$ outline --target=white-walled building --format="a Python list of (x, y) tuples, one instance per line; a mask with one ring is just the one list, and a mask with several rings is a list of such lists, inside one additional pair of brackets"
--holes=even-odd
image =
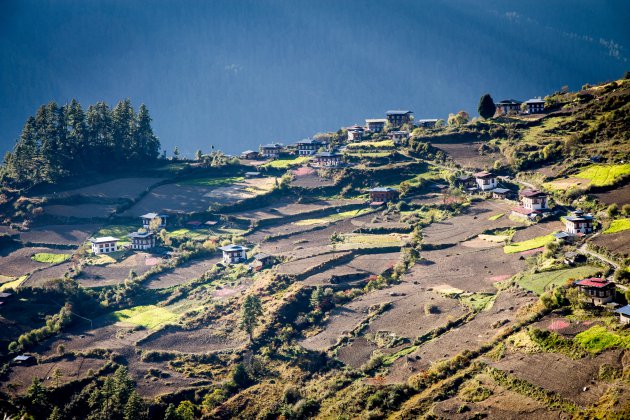
[(593, 229), (593, 224), (594, 220), (593, 216), (589, 214), (585, 215), (582, 211), (573, 212), (571, 216), (567, 216), (564, 218), (565, 224), (565, 230), (566, 232), (574, 235), (579, 233), (583, 234), (587, 234), (592, 233)]
[(535, 114), (540, 113), (544, 111), (545, 103), (545, 101), (539, 97), (535, 98), (525, 101), (526, 111), (524, 111), (528, 114)]
[(368, 131), (377, 133), (382, 132), (387, 122), (387, 119), (367, 119), (365, 120), (366, 124), (366, 130)]
[(137, 250), (146, 250), (155, 247), (156, 243), (156, 237), (155, 233), (148, 231), (144, 232), (133, 232), (128, 235), (131, 240), (132, 244), (132, 249)]
[(233, 264), (245, 261), (247, 258), (246, 252), (249, 248), (239, 245), (232, 244), (227, 246), (222, 247), (218, 248), (223, 252), (223, 262), (226, 264)]
[(92, 252), (95, 254), (105, 254), (113, 252), (118, 251), (118, 244), (119, 238), (109, 236), (107, 237), (103, 237), (91, 238), (89, 239), (92, 245)]
[(519, 194), (523, 208), (534, 211), (544, 211), (548, 209), (548, 195), (542, 191), (529, 189), (524, 189)]
[(166, 227), (166, 223), (167, 221), (168, 215), (155, 213), (151, 212), (153, 213), (148, 213), (144, 215), (140, 216), (144, 228), (148, 230), (151, 223), (154, 219), (159, 219), (159, 228), (163, 228)]
[(495, 175), (487, 171), (483, 171), (473, 174), (478, 187), (482, 191), (487, 191), (495, 189), (497, 186), (497, 179)]

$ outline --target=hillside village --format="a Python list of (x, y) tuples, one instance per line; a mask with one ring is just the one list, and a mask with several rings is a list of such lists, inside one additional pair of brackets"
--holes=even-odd
[(36, 418), (99, 418), (98, 413), (120, 418), (131, 409), (138, 418), (627, 418), (630, 414), (630, 141), (630, 78), (564, 91), (521, 102), (510, 98), (496, 103), (493, 117), (471, 119), (463, 110), (444, 119), (415, 119), (411, 110), (389, 110), (381, 117), (287, 144), (265, 144), (234, 157), (215, 152), (194, 159), (161, 159), (153, 168), (30, 188), (6, 187), (2, 192), (0, 238), (0, 413), (29, 414)]

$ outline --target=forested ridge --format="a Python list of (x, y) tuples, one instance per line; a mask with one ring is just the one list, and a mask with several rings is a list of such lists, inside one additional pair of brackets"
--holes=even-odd
[(146, 166), (156, 161), (159, 155), (160, 145), (159, 139), (154, 135), (148, 109), (143, 103), (136, 114), (129, 99), (118, 102), (112, 110), (104, 101), (90, 105), (86, 112), (76, 100), (61, 106), (54, 102), (43, 105), (37, 110), (36, 115), (28, 118), (13, 151), (6, 153), (1, 175), (3, 183), (9, 183), (17, 187), (27, 188), (44, 183), (53, 183), (64, 178), (93, 171), (98, 171), (104, 173), (117, 172), (129, 165)]

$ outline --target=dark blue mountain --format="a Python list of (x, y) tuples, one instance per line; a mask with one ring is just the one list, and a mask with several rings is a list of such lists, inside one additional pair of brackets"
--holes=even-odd
[(113, 105), (119, 99), (130, 98), (136, 107), (145, 102), (152, 113), (155, 131), (169, 153), (175, 145), (190, 156), (196, 149), (209, 150), (211, 145), (232, 154), (271, 141), (289, 142), (323, 131), (381, 116), (389, 108), (413, 109), (417, 118), (444, 117), (463, 108), (475, 115), (479, 97), (487, 91), (497, 100), (507, 98), (526, 99), (559, 90), (564, 84), (575, 90), (583, 84), (618, 78), (628, 69), (630, 5), (627, 1), (419, 1), (329, 0), (311, 1), (283, 0), (162, 1), (0, 0), (0, 150), (11, 149), (25, 120), (41, 104), (54, 100), (62, 103), (76, 97), (84, 106), (103, 99)]

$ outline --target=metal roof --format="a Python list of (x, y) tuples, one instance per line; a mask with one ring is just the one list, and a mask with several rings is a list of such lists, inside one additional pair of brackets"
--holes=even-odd
[(414, 111), (406, 110), (388, 110), (386, 113), (386, 115), (401, 115), (412, 114), (413, 112)]
[(367, 190), (370, 192), (396, 192), (397, 190), (393, 188), (389, 187), (377, 187)]
[(90, 242), (98, 244), (98, 243), (102, 243), (115, 242), (120, 240), (120, 239), (115, 237), (107, 236), (108, 237), (89, 238)]
[(617, 313), (622, 314), (626, 316), (630, 317), (630, 305), (626, 305), (614, 311)]
[(510, 192), (510, 190), (505, 188), (496, 188), (491, 191), (491, 192), (495, 193), (504, 194)]
[(582, 280), (575, 283), (575, 284), (580, 286), (591, 287), (600, 288), (608, 286), (615, 283), (612, 283), (602, 278), (588, 278), (583, 280)]
[(547, 196), (547, 194), (542, 191), (538, 190), (526, 189), (519, 192), (519, 195), (530, 198), (532, 197), (536, 197)]
[(127, 236), (131, 238), (142, 239), (153, 236), (155, 234), (152, 232), (133, 232), (127, 235)]
[(239, 251), (248, 250), (250, 249), (244, 246), (231, 244), (223, 247), (218, 248), (222, 251), (227, 251), (225, 252), (234, 251)]
[(168, 215), (155, 213), (156, 212), (152, 212), (143, 215), (139, 217), (143, 219), (153, 219), (157, 217), (164, 218), (168, 217)]

